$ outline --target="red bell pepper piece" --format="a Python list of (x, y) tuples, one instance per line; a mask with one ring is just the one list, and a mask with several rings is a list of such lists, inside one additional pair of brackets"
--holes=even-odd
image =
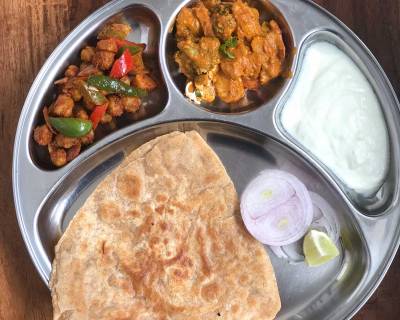
[(110, 75), (113, 78), (120, 78), (124, 76), (130, 71), (133, 69), (133, 59), (131, 54), (129, 50), (127, 48), (123, 53), (120, 58), (115, 61), (111, 70)]
[(97, 106), (95, 107), (90, 116), (90, 121), (91, 119), (93, 129), (95, 129), (98, 125), (101, 120), (107, 109), (108, 104), (107, 103), (99, 106)]

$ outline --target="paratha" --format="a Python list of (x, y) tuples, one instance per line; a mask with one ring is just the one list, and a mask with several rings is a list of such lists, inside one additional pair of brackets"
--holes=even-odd
[(280, 308), (280, 300), (273, 268), (263, 246), (249, 235), (245, 229), (240, 217), (237, 195), (233, 184), (220, 160), (196, 131), (186, 132), (174, 132), (157, 138), (141, 146), (126, 157), (122, 164), (102, 181), (74, 217), (56, 246), (52, 275), (50, 284), (54, 311), (54, 319), (98, 319), (128, 319), (132, 320), (175, 319), (205, 320), (210, 319), (273, 319)]

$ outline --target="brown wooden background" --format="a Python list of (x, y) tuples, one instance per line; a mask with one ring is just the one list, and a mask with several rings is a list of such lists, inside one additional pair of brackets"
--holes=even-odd
[[(33, 80), (47, 57), (57, 45), (80, 21), (107, 1), (67, 0), (0, 0), (0, 101), (0, 141), (1, 145), (0, 168), (0, 319), (51, 319), (52, 315), (50, 296), (49, 292), (36, 273), (28, 255), (18, 229), (12, 197), (11, 169), (13, 142), (18, 119), (23, 102)], [(363, 40), (376, 56), (389, 76), (398, 94), (400, 94), (400, 0), (317, 0), (315, 1), (329, 10), (345, 22)], [(400, 319), (400, 255), (398, 255), (385, 279), (375, 294), (355, 318), (359, 320), (371, 320), (380, 319), (391, 320)]]

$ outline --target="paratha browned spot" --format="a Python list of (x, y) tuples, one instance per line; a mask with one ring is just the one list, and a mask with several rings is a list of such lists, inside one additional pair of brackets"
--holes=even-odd
[(215, 174), (210, 174), (205, 177), (204, 182), (206, 185), (209, 184), (210, 184), (218, 180), (219, 179), (219, 175)]
[(237, 313), (239, 311), (240, 307), (238, 305), (234, 304), (233, 306), (232, 304), (231, 310), (233, 314)]
[(255, 297), (253, 295), (249, 295), (247, 299), (247, 304), (251, 307), (253, 308), (254, 307), (257, 305), (257, 301)]
[(118, 176), (117, 183), (117, 188), (121, 194), (123, 196), (131, 200), (138, 200), (142, 191), (143, 185), (143, 184), (139, 176), (131, 173), (125, 173), (127, 174), (122, 174)]
[(249, 280), (249, 276), (247, 274), (243, 274), (239, 276), (239, 281), (240, 285), (245, 286), (247, 285)]
[(103, 180), (74, 217), (57, 245), (50, 284), (54, 309), (54, 320), (60, 320), (66, 317), (70, 320), (141, 320), (145, 319), (164, 320), (208, 320), (220, 318), (226, 320), (272, 320), (281, 306), (272, 267), (263, 246), (251, 237), (243, 226), (238, 209), (238, 199), (233, 185), (219, 159), (196, 132), (183, 133), (175, 132), (150, 141), (130, 154), (117, 169)]
[(165, 206), (163, 205), (161, 205), (155, 208), (155, 211), (161, 215), (165, 212)]
[(133, 218), (138, 217), (140, 216), (140, 212), (138, 210), (132, 209), (125, 212), (126, 217), (131, 217)]
[(106, 222), (110, 223), (114, 223), (118, 221), (121, 216), (121, 212), (119, 206), (113, 203), (114, 202), (107, 201), (105, 202), (100, 204), (97, 210), (100, 219)]
[(206, 284), (206, 285), (202, 287), (201, 292), (202, 297), (207, 301), (211, 301), (216, 300), (219, 298), (221, 289), (217, 283), (213, 282), (213, 283)]
[(146, 215), (151, 215), (153, 212), (153, 208), (152, 210), (151, 206), (147, 205), (144, 205), (144, 211)]
[(162, 203), (167, 201), (167, 199), (168, 199), (166, 195), (162, 194), (157, 194), (156, 198), (157, 202), (158, 202)]
[(161, 223), (160, 221), (159, 227), (160, 225), (160, 229), (163, 231), (166, 231), (168, 228), (168, 224), (166, 222), (162, 221)]

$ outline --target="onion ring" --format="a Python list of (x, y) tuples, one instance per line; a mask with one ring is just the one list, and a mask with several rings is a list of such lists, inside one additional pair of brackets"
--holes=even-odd
[(283, 246), (295, 242), (304, 236), (308, 229), (313, 219), (313, 210), (311, 198), (307, 189), (303, 183), (293, 175), (283, 171), (277, 170), (265, 170), (258, 175), (246, 188), (241, 199), (241, 212), (244, 223), (247, 229), (256, 239), (265, 244), (273, 246)]

